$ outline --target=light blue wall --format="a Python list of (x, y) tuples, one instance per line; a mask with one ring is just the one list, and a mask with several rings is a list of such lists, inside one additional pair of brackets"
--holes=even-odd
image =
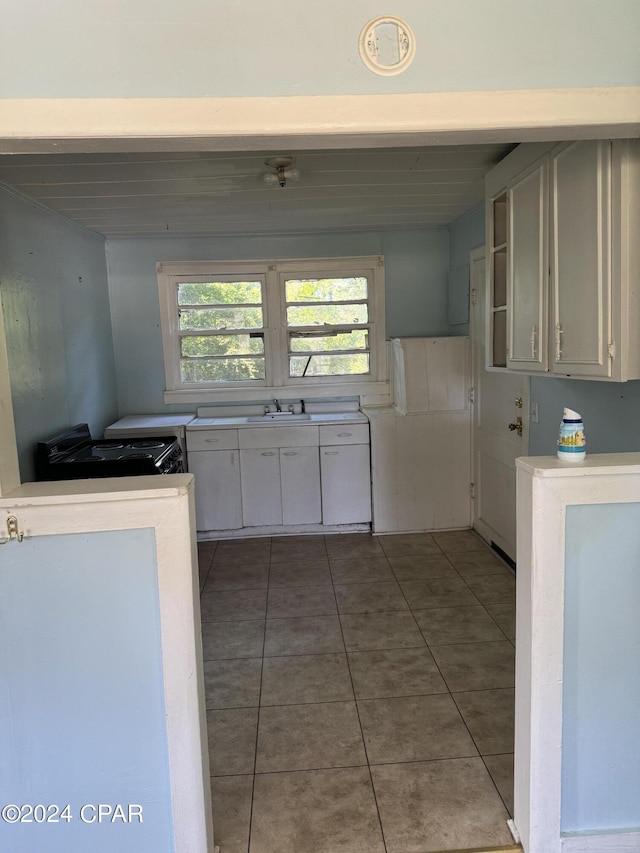
[[(282, 0), (276, 5), (256, 0), (111, 0), (97, 4), (84, 1), (0, 0), (0, 16), (7, 34), (0, 57), (0, 97), (173, 97), (396, 93), (639, 85), (640, 69), (637, 59), (637, 34), (640, 29), (640, 4), (635, 0), (521, 0), (515, 4), (510, 0), (396, 0), (383, 7), (375, 0), (306, 2)], [(383, 12), (404, 17), (414, 29), (418, 51), (413, 65), (402, 75), (387, 78), (374, 75), (363, 66), (356, 47), (363, 24)]]
[(640, 826), (640, 666), (640, 620), (637, 615), (640, 598), (640, 503), (611, 505), (571, 506), (567, 509), (566, 532), (565, 616), (562, 775), (562, 831), (636, 829)]
[(449, 225), (449, 268), (448, 291), (448, 319), (450, 335), (469, 335), (469, 254), (472, 249), (484, 245), (485, 241), (484, 225), (485, 227), (484, 204), (481, 203), (461, 216)]
[(446, 303), (447, 299), (448, 237), (446, 228), (426, 230), (240, 238), (163, 238), (111, 240), (106, 244), (118, 387), (119, 415), (144, 412), (155, 413), (166, 411), (193, 410), (194, 406), (167, 406), (162, 402), (165, 387), (156, 272), (156, 261), (345, 256), (379, 254), (385, 255), (386, 306), (386, 337), (407, 336), (439, 336), (447, 333)]
[[(166, 853), (174, 852), (161, 646), (155, 539), (152, 529), (28, 538), (2, 547), (0, 579), (0, 792), (1, 803), (70, 805), (71, 822), (10, 824), (0, 821), (0, 850), (15, 853), (90, 851), (97, 853)], [(141, 804), (143, 823), (82, 823), (79, 811), (84, 804)]]
[(529, 455), (554, 455), (559, 425), (565, 405), (583, 415), (588, 453), (640, 451), (640, 381), (617, 383), (545, 378), (531, 379), (531, 401), (538, 401), (539, 415), (539, 424), (530, 423)]
[(0, 288), (7, 340), (13, 402), (22, 481), (33, 480), (33, 450), (35, 442), (79, 422), (87, 422), (97, 436), (117, 412), (112, 337), (103, 239), (56, 214), (50, 214), (7, 191), (0, 190)]

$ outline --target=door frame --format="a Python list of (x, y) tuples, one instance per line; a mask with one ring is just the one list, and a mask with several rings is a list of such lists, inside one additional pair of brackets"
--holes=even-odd
[[(473, 268), (475, 262), (488, 259), (485, 245), (472, 249), (469, 254), (469, 331), (471, 343), (471, 380), (473, 391), (473, 398), (471, 406), (471, 477), (474, 484), (471, 503), (472, 517), (472, 527), (487, 541), (496, 545), (508, 555), (507, 549), (509, 544), (481, 521), (478, 516), (479, 490), (481, 486), (476, 475), (476, 422), (480, 399), (480, 384), (478, 380), (479, 372), (485, 369), (485, 360), (483, 357), (478, 364), (476, 359), (474, 341), (477, 334), (477, 327), (474, 321), (474, 312), (473, 308), (474, 290)], [(527, 389), (523, 396), (525, 403), (521, 411), (523, 422), (523, 430), (522, 455), (528, 455), (530, 407), (529, 376), (517, 374), (526, 383)], [(488, 285), (489, 270), (486, 266), (483, 290), (476, 297), (480, 301), (479, 316), (479, 326), (487, 333), (488, 325), (486, 296)], [(496, 368), (490, 372), (499, 372)]]

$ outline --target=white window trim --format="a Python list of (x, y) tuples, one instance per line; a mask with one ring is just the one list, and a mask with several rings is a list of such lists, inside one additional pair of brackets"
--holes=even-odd
[[(204, 403), (225, 401), (234, 402), (265, 400), (272, 396), (325, 398), (338, 396), (385, 395), (389, 392), (387, 357), (385, 338), (385, 297), (384, 258), (377, 256), (333, 258), (268, 259), (245, 261), (158, 262), (156, 266), (157, 273), (166, 387), (164, 394), (164, 403)], [(184, 386), (180, 379), (180, 359), (174, 284), (177, 277), (209, 275), (251, 275), (265, 280), (264, 318), (265, 327), (266, 379), (247, 383), (235, 382), (217, 386)], [(285, 319), (283, 276), (295, 274), (306, 278), (316, 273), (351, 274), (356, 273), (366, 274), (369, 282), (370, 328), (369, 340), (371, 373), (367, 376), (326, 377), (309, 380), (288, 377), (286, 369), (287, 359), (287, 331)]]

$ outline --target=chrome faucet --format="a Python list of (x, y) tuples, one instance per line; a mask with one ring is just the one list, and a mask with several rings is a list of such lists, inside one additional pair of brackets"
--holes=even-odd
[(276, 408), (276, 412), (282, 412), (281, 404), (280, 403), (278, 399), (274, 399), (274, 403)]

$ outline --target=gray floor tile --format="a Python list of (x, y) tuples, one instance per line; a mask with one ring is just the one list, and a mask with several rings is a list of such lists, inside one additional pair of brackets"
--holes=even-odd
[(364, 765), (366, 760), (355, 702), (336, 702), (332, 703), (295, 705), (260, 708), (256, 769), (256, 773)]
[(383, 557), (384, 553), (379, 542), (369, 534), (364, 533), (360, 534), (338, 534), (331, 536), (327, 536), (325, 540), (328, 554), (330, 560), (338, 560), (349, 559), (353, 557), (364, 557), (373, 556)]
[(344, 644), (338, 616), (326, 616), (278, 619), (271, 619), (267, 621), (264, 656), (300, 655), (311, 654), (338, 653), (344, 652)]
[(297, 536), (276, 538), (272, 539), (271, 556), (272, 563), (291, 560), (306, 562), (327, 559), (327, 552), (323, 536)]
[(409, 610), (408, 605), (396, 581), (391, 582), (379, 583), (363, 583), (336, 585), (335, 592), (339, 614), (355, 614)]
[(298, 704), (354, 700), (354, 695), (345, 653), (331, 655), (295, 655), (265, 658), (263, 670), (261, 698), (261, 705), (274, 705)]
[(474, 576), (466, 578), (467, 583), (477, 598), (484, 604), (509, 603), (515, 603), (515, 578), (510, 571), (505, 574), (483, 576)]
[(227, 540), (219, 542), (215, 552), (212, 565), (218, 566), (223, 565), (263, 564), (268, 563), (270, 558), (271, 542), (270, 538), (251, 539)]
[(447, 558), (439, 552), (434, 556), (392, 556), (388, 558), (394, 574), (398, 581), (427, 579), (445, 577), (458, 577), (457, 573)]
[(365, 558), (354, 558), (346, 560), (331, 560), (331, 574), (335, 584), (395, 581), (394, 576), (390, 569), (389, 562), (384, 556)]
[(258, 716), (258, 708), (243, 708), (226, 710), (207, 711), (207, 718), (210, 772), (212, 776), (248, 774), (254, 772), (255, 752)]
[(371, 764), (389, 763), (473, 756), (478, 754), (473, 742), (451, 696), (447, 694), (371, 700), (357, 700), (368, 758)]
[(203, 566), (199, 566), (199, 588), (201, 593), (204, 588), (207, 578), (209, 574), (209, 567), (204, 568)]
[(274, 618), (316, 616), (325, 616), (337, 614), (335, 596), (332, 586), (313, 587), (271, 588), (268, 595), (267, 618)]
[(433, 537), (438, 546), (447, 554), (476, 551), (487, 551), (488, 547), (484, 541), (476, 534), (470, 530), (465, 530), (461, 531), (451, 531), (434, 533)]
[(478, 605), (478, 600), (461, 577), (443, 577), (439, 578), (420, 580), (401, 581), (400, 585), (411, 608), (416, 609), (472, 605)]
[(387, 556), (435, 555), (440, 555), (440, 550), (430, 533), (416, 533), (414, 534), (401, 534), (387, 535), (378, 537), (384, 551)]
[(425, 853), (429, 851), (458, 850), (482, 847), (506, 846), (513, 843), (506, 822), (508, 815), (480, 757), (462, 759), (377, 766), (372, 768), (373, 781), (383, 826), (388, 853)]
[(514, 687), (515, 650), (508, 640), (493, 642), (430, 646), (432, 653), (451, 692)]
[(211, 780), (212, 808), (215, 833), (215, 844), (227, 853), (248, 853), (249, 835), (253, 786), (253, 775), (241, 775), (239, 776), (213, 777)]
[(262, 655), (265, 629), (265, 621), (261, 619), (235, 622), (202, 622), (203, 656), (205, 660), (217, 660), (239, 658), (254, 658)]
[(357, 699), (396, 697), (447, 692), (447, 688), (428, 649), (420, 648), (392, 649), (349, 653), (349, 665)]
[(459, 573), (464, 577), (470, 577), (475, 575), (512, 574), (510, 569), (496, 556), (488, 549), (472, 552), (452, 553), (449, 558)]
[(513, 752), (514, 744), (514, 713), (515, 691), (511, 687), (506, 689), (482, 690), (454, 694), (453, 697), (481, 755), (505, 753)]
[(291, 772), (257, 776), (255, 785), (250, 853), (385, 853), (375, 801), (367, 768), (356, 768)]
[(268, 585), (269, 573), (268, 564), (260, 565), (248, 564), (244, 565), (231, 565), (212, 566), (205, 587), (205, 593), (212, 590), (266, 589)]
[(204, 661), (204, 677), (206, 705), (207, 709), (216, 709), (254, 707), (259, 704), (262, 658), (254, 658), (227, 660)]
[(384, 649), (424, 646), (425, 642), (410, 612), (394, 612), (344, 615), (340, 617), (346, 647), (348, 651)]
[(242, 621), (265, 618), (266, 612), (267, 590), (247, 590), (215, 591), (205, 592), (201, 599), (201, 621)]
[(414, 616), (429, 646), (468, 642), (498, 641), (504, 639), (504, 635), (483, 607), (478, 604), (474, 606), (458, 607), (446, 607), (431, 609), (413, 609)]
[(484, 757), (484, 761), (510, 815), (513, 816), (514, 785), (513, 780), (514, 754), (503, 754), (501, 755), (493, 755)]
[(515, 602), (506, 602), (504, 603), (489, 604), (485, 605), (486, 609), (492, 617), (497, 623), (509, 639), (515, 640), (516, 634), (516, 617)]
[(322, 560), (304, 561), (297, 559), (284, 562), (271, 563), (270, 567), (269, 588), (284, 587), (319, 586), (331, 584), (331, 576), (328, 559)]

